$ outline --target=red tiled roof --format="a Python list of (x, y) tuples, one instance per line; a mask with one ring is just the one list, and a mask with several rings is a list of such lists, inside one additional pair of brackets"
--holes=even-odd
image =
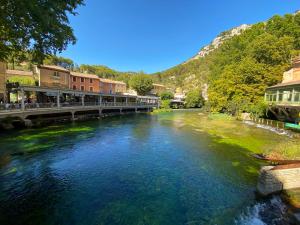
[(127, 85), (125, 83), (121, 81), (117, 81), (103, 78), (99, 78), (101, 82), (106, 83), (111, 83), (118, 84)]
[(267, 88), (268, 89), (276, 88), (290, 86), (296, 85), (300, 85), (300, 80), (296, 80), (298, 81), (295, 81), (283, 83), (278, 84)]
[(14, 75), (25, 76), (33, 76), (33, 72), (29, 71), (14, 70), (6, 70), (6, 73), (10, 75)]
[(153, 86), (164, 87), (165, 87), (165, 85), (153, 83)]
[(53, 65), (40, 65), (39, 68), (42, 68), (47, 69), (60, 71), (69, 73), (70, 71), (64, 68), (64, 67)]
[(71, 74), (72, 76), (81, 77), (89, 78), (94, 79), (98, 79), (100, 78), (96, 75), (94, 74), (90, 74), (75, 72), (71, 72)]

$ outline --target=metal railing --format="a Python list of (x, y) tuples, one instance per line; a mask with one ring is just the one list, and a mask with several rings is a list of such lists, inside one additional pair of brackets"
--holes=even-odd
[(57, 103), (25, 103), (24, 105), (24, 109), (22, 109), (22, 104), (20, 103), (12, 103), (0, 104), (0, 111), (16, 111), (40, 109), (47, 109), (45, 108), (52, 109), (62, 108), (75, 107), (81, 108), (84, 107), (94, 107), (92, 106), (99, 107), (127, 107), (125, 106), (132, 107), (146, 106), (149, 107), (157, 107), (158, 103), (154, 103), (138, 102), (140, 103), (132, 102), (101, 102), (103, 103), (95, 102), (83, 102), (85, 103), (79, 102), (63, 102), (59, 103), (59, 108)]

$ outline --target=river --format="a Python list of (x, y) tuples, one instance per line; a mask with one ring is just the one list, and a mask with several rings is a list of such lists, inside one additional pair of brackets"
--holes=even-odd
[[(110, 117), (97, 120), (50, 126), (43, 128), (4, 132), (0, 133), (0, 224), (7, 225), (146, 225), (227, 225), (240, 224), (244, 225), (285, 224), (281, 217), (284, 206), (277, 197), (263, 200), (255, 196), (258, 171), (262, 163), (251, 157), (251, 147), (257, 147), (264, 140), (271, 143), (287, 137), (233, 120), (224, 123), (216, 120), (200, 119), (208, 116), (192, 112), (178, 112), (154, 115), (144, 114)], [(249, 149), (226, 135), (226, 133), (246, 134), (239, 139), (249, 141)], [(214, 131), (220, 128), (221, 134)]]

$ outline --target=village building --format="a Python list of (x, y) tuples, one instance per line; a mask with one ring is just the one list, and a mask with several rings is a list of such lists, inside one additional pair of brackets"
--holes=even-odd
[(163, 92), (166, 91), (166, 86), (165, 86), (161, 84), (155, 84), (154, 82), (153, 87), (153, 88), (150, 93), (150, 94), (157, 95), (158, 95)]
[(75, 72), (71, 72), (70, 75), (70, 89), (89, 92), (94, 92), (99, 93), (100, 91), (100, 80), (98, 76), (93, 74), (88, 74)]
[(265, 96), (265, 100), (269, 105), (269, 110), (275, 115), (276, 119), (299, 123), (300, 121), (300, 79), (300, 56), (292, 61), (292, 68), (288, 71), (283, 74), (283, 78), (282, 83), (269, 87), (266, 90)]
[(59, 66), (49, 65), (41, 65), (37, 67), (36, 68), (36, 72), (38, 76), (39, 84), (40, 87), (56, 88), (69, 89), (70, 85), (70, 71), (64, 68)]
[(125, 93), (127, 88), (126, 87), (126, 83), (125, 83), (121, 81), (114, 81), (116, 85), (115, 88), (115, 92), (118, 94)]
[(109, 79), (100, 78), (100, 93), (105, 94), (118, 94), (125, 93), (126, 91), (126, 84), (124, 82), (111, 80)]

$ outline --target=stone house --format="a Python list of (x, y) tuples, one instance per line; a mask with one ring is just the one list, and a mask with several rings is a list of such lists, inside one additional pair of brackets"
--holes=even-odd
[(89, 92), (94, 92), (99, 93), (100, 91), (100, 80), (98, 76), (93, 74), (89, 74), (74, 72), (70, 72), (70, 89)]
[(64, 68), (59, 66), (49, 65), (41, 65), (37, 67), (36, 68), (36, 73), (38, 74), (39, 86), (42, 87), (54, 88), (69, 89), (70, 85), (70, 71)]
[(283, 74), (283, 78), (282, 83), (287, 83), (295, 81), (300, 81), (300, 57), (299, 57), (295, 59), (294, 59), (292, 64), (292, 68), (288, 71), (287, 71)]
[(108, 79), (100, 78), (100, 93), (104, 94), (108, 94), (125, 93), (126, 91), (126, 84), (124, 82), (116, 81)]
[(166, 91), (166, 86), (159, 84), (155, 84), (154, 82), (153, 87), (153, 88), (150, 93), (154, 95), (157, 95), (163, 92), (164, 91)]
[(115, 88), (115, 92), (118, 93), (125, 93), (127, 88), (126, 87), (126, 83), (119, 81), (114, 81), (116, 85)]

